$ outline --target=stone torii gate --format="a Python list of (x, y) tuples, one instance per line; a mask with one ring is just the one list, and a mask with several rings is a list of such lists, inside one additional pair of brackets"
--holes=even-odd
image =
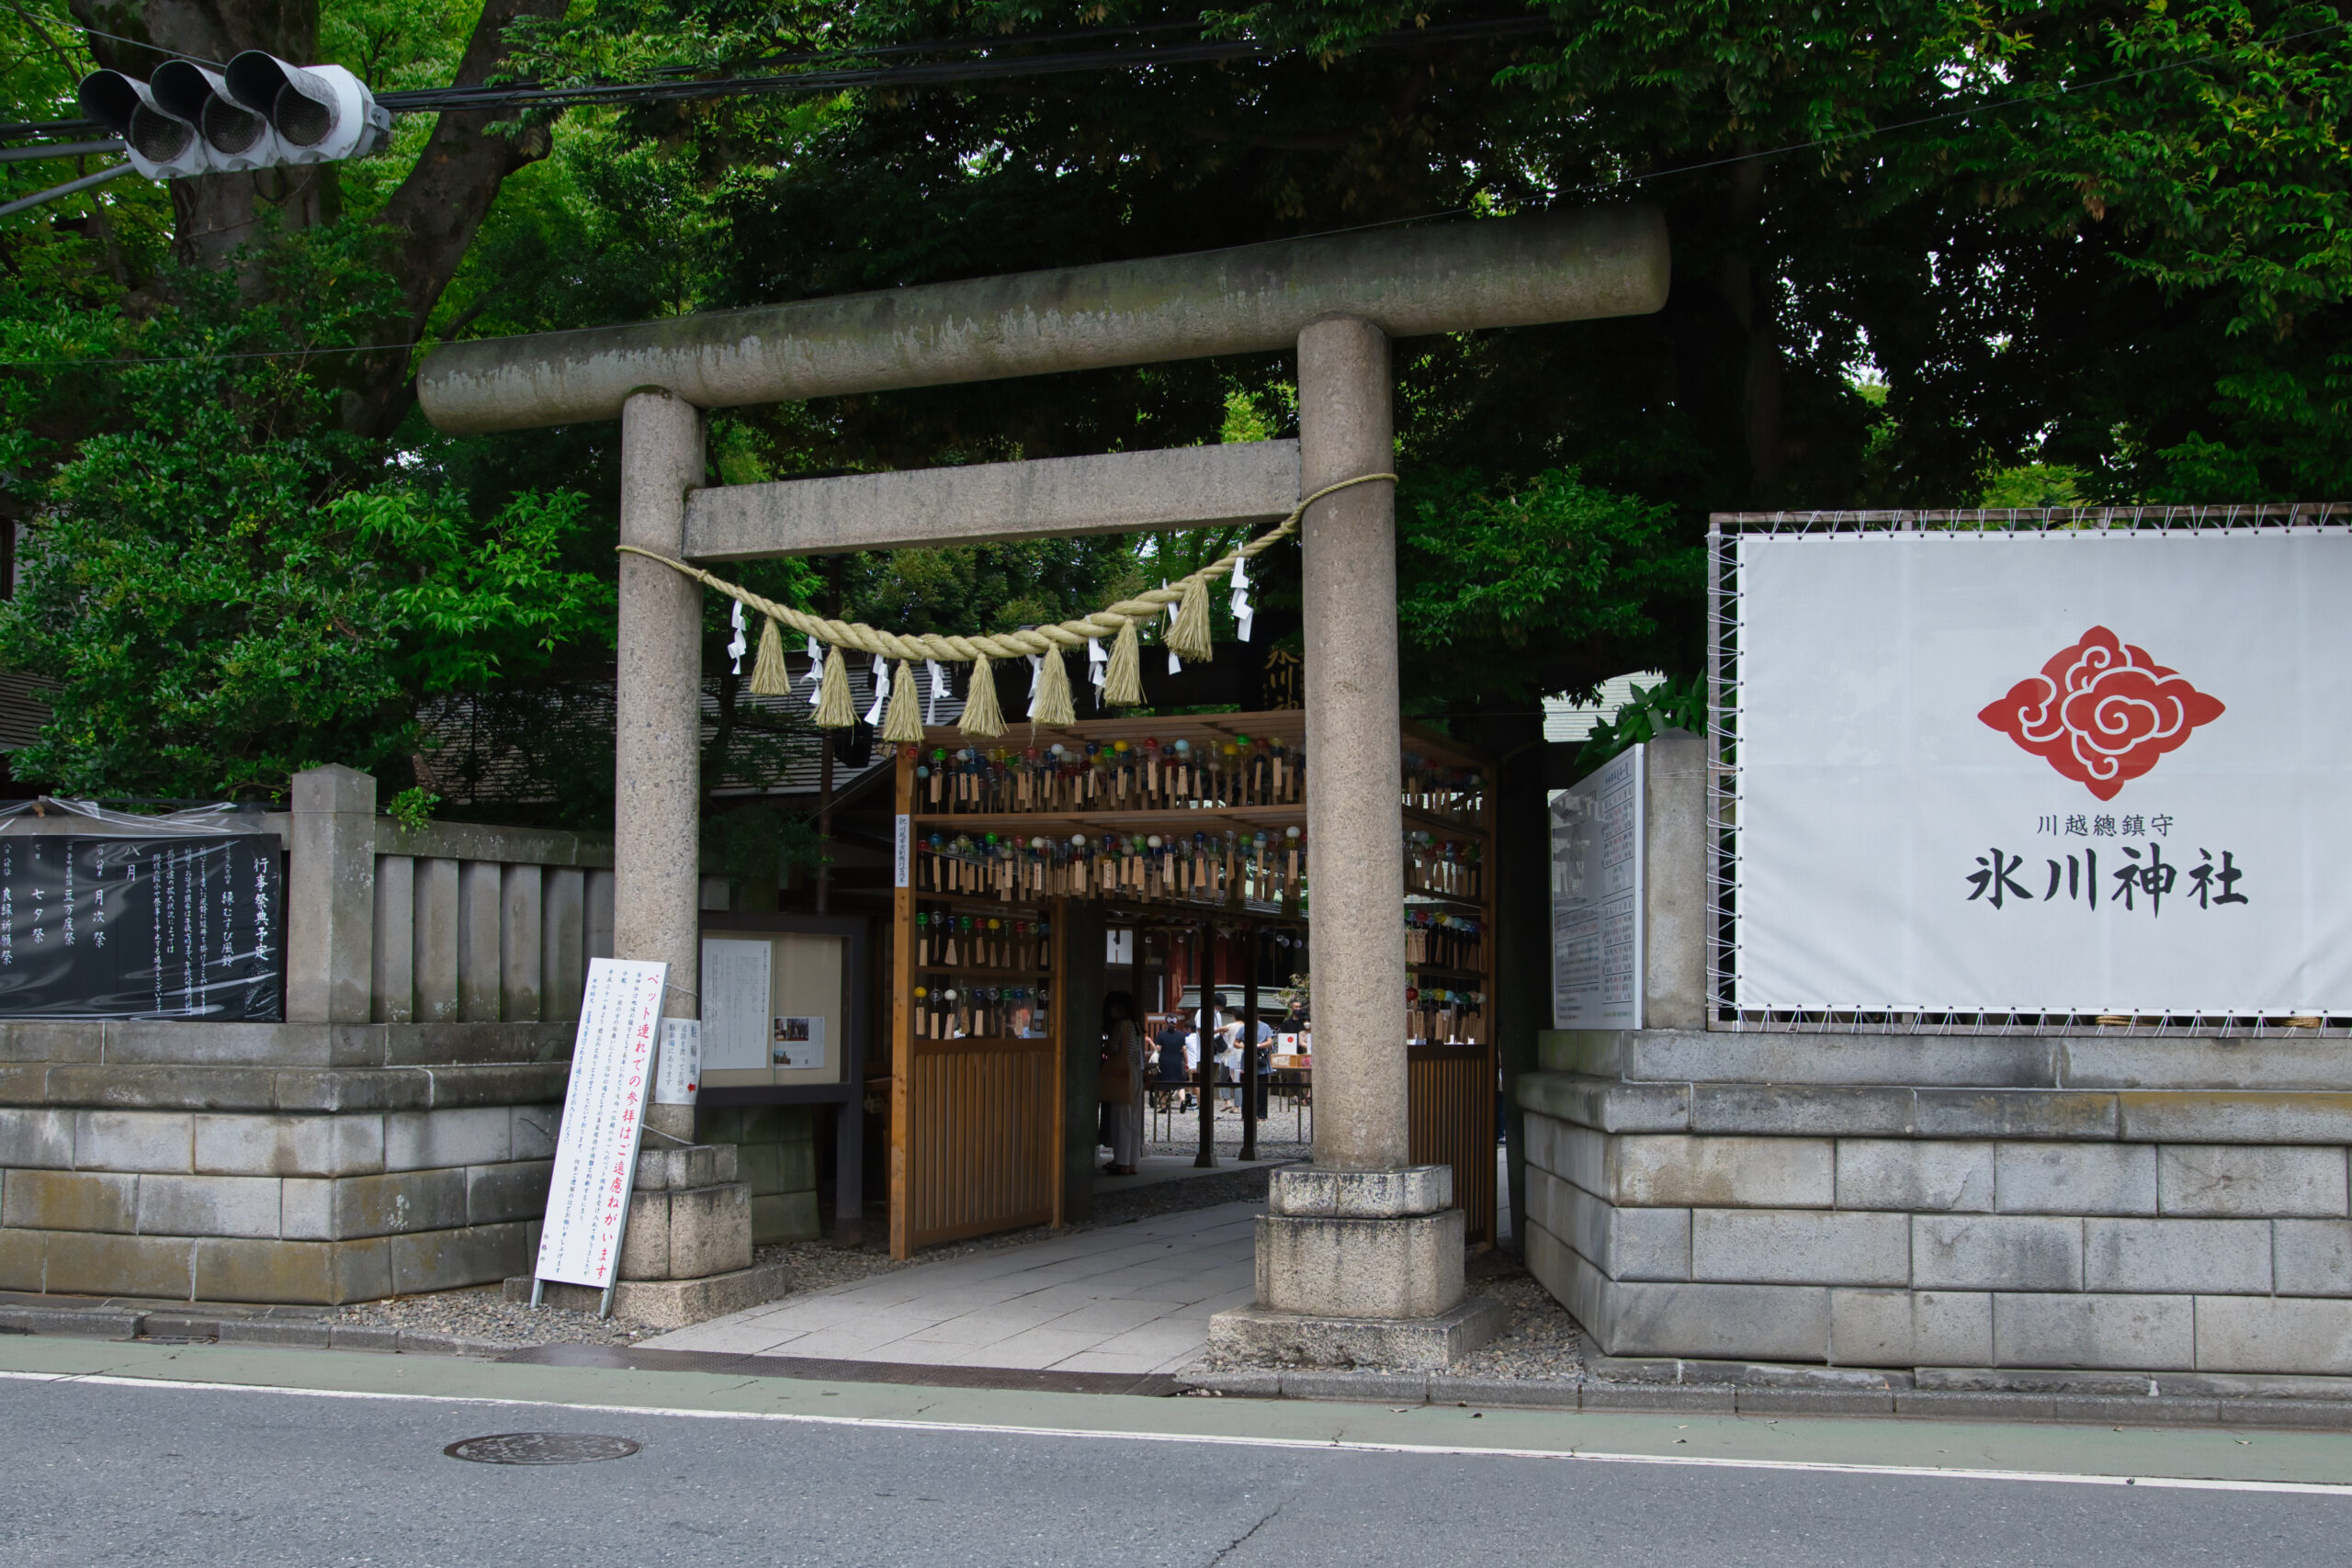
[[(1665, 303), (1669, 270), (1665, 224), (1654, 211), (1623, 208), (1267, 243), (1233, 250), (954, 282), (609, 328), (469, 342), (433, 350), (417, 378), (421, 404), (436, 429), (458, 434), (621, 419), (621, 542), (681, 558), (725, 559), (1277, 520), (1317, 488), (1393, 467), (1391, 338), (1654, 312)], [(1438, 1365), (1489, 1331), (1476, 1303), (1464, 1305), (1461, 1213), (1451, 1206), (1450, 1168), (1408, 1167), (1396, 613), (1392, 484), (1344, 489), (1309, 508), (1302, 522), (1308, 838), (1313, 852), (1317, 1111), (1312, 1169), (1278, 1171), (1259, 1232), (1258, 1308), (1222, 1317), (1218, 1334), (1295, 1359)], [(1279, 349), (1297, 353), (1299, 439), (707, 489), (704, 410)], [(619, 564), (615, 953), (697, 973), (701, 590), (659, 562), (626, 555)], [(694, 991), (678, 987), (667, 1012), (695, 1016)]]

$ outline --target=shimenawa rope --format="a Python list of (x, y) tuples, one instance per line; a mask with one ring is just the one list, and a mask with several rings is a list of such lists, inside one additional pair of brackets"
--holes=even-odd
[[(1180, 608), (1164, 641), (1172, 653), (1200, 661), (1212, 658), (1206, 586), (1295, 532), (1305, 512), (1313, 502), (1354, 485), (1396, 479), (1394, 473), (1362, 474), (1328, 485), (1303, 498), (1279, 525), (1174, 583), (1115, 604), (1087, 617), (1007, 633), (965, 636), (946, 634), (906, 635), (812, 615), (772, 601), (688, 563), (628, 544), (617, 548), (671, 567), (766, 616), (749, 689), (757, 695), (789, 695), (790, 680), (782, 651), (781, 625), (831, 647), (899, 660), (880, 739), (890, 745), (919, 742), (923, 731), (910, 662), (918, 660), (974, 662), (975, 668), (959, 728), (969, 737), (993, 739), (1006, 729), (994, 688), (991, 660), (1041, 656), (1036, 721), (1056, 726), (1075, 722), (1063, 650), (1083, 648), (1091, 637), (1115, 637), (1103, 697), (1112, 705), (1133, 706), (1143, 702), (1136, 626), (1173, 603)], [(823, 728), (848, 728), (857, 721), (841, 657), (825, 660), (815, 723)]]

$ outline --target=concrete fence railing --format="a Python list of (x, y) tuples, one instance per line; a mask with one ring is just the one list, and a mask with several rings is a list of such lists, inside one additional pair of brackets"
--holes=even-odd
[(562, 1021), (575, 1019), (589, 959), (613, 953), (613, 853), (609, 840), (563, 831), (438, 823), (411, 830), (376, 814), (375, 780), (351, 770), (330, 766), (299, 775), (291, 809), (281, 820), (287, 845), (288, 1022), (417, 1024)]

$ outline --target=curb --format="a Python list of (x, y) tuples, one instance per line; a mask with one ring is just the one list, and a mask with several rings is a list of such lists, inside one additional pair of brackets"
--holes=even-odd
[(2352, 1430), (2352, 1400), (2292, 1397), (2199, 1397), (2156, 1394), (2125, 1395), (1717, 1383), (1644, 1383), (1589, 1379), (1530, 1382), (1423, 1372), (1259, 1369), (1179, 1375), (1184, 1391), (1242, 1397), (1630, 1413), (1844, 1416), (2150, 1426), (2182, 1426)]
[(266, 1347), (489, 1358), (503, 1355), (518, 1348), (504, 1342), (450, 1334), (333, 1323), (314, 1318), (215, 1317), (183, 1312), (145, 1312), (104, 1308), (77, 1309), (0, 1305), (0, 1333), (123, 1340), (149, 1339), (202, 1341)]

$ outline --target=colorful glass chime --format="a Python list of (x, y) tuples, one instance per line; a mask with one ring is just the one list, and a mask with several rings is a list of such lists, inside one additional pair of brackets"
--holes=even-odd
[(1153, 810), (1203, 807), (1295, 806), (1303, 801), (1304, 750), (1289, 743), (1238, 735), (1221, 741), (1157, 739), (997, 748), (906, 748), (916, 765), (918, 806), (927, 813), (1001, 814), (1027, 810)]

